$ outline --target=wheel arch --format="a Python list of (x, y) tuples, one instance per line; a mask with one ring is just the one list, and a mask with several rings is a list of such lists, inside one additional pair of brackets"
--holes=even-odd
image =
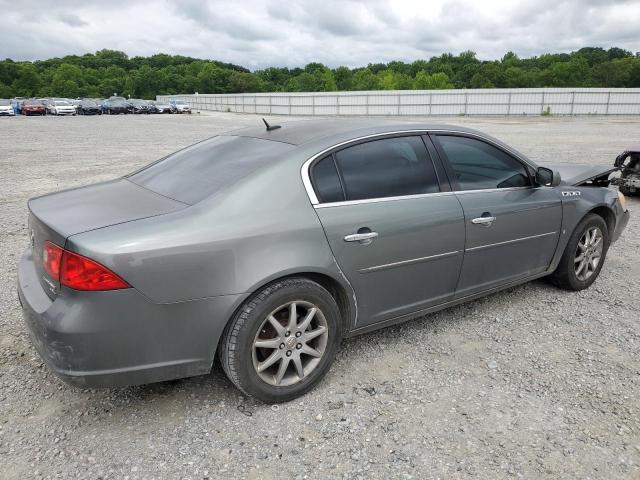
[(616, 216), (613, 210), (609, 206), (605, 205), (598, 205), (586, 212), (582, 218), (586, 217), (589, 214), (595, 214), (603, 218), (607, 226), (609, 238), (614, 231), (616, 223)]
[(356, 305), (356, 301), (355, 296), (349, 285), (327, 272), (309, 269), (304, 269), (297, 271), (293, 271), (281, 272), (269, 277), (254, 285), (250, 290), (250, 294), (234, 309), (234, 313), (227, 319), (226, 325), (233, 319), (240, 308), (266, 287), (274, 283), (291, 278), (305, 278), (317, 283), (327, 290), (337, 303), (340, 314), (343, 330), (343, 335), (347, 336), (355, 323)]

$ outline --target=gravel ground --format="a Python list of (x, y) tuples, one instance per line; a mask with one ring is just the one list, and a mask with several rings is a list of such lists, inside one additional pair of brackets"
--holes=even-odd
[[(0, 118), (0, 245), (0, 478), (188, 478), (470, 478), (640, 478), (640, 333), (639, 328), (640, 294), (640, 200), (630, 199), (631, 221), (621, 240), (611, 248), (604, 270), (592, 288), (576, 294), (558, 290), (541, 280), (411, 322), (345, 341), (332, 369), (319, 387), (299, 400), (275, 407), (261, 404), (239, 395), (216, 365), (210, 375), (160, 384), (112, 390), (81, 390), (62, 383), (45, 368), (28, 341), (15, 293), (16, 264), (26, 244), (26, 199), (42, 193), (119, 176), (176, 149), (222, 131), (259, 122), (257, 117), (223, 113), (187, 116), (40, 118)], [(638, 140), (640, 118), (467, 118), (457, 117), (449, 121), (477, 127), (504, 140), (537, 160), (610, 164), (623, 147)]]

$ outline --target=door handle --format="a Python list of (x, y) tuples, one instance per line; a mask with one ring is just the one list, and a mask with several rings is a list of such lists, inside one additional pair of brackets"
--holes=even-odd
[(482, 225), (489, 228), (496, 219), (496, 217), (492, 216), (483, 216), (472, 219), (471, 221), (473, 224)]
[(363, 244), (369, 244), (374, 238), (378, 237), (378, 232), (367, 232), (365, 233), (357, 233), (348, 235), (344, 237), (344, 241), (349, 242), (360, 242)]

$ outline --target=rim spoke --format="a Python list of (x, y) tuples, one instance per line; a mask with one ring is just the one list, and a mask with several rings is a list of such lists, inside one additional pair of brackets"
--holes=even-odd
[(579, 241), (578, 247), (581, 251), (585, 252), (587, 248), (586, 245), (586, 240), (585, 242), (581, 241), (580, 243)]
[(303, 368), (302, 361), (299, 355), (295, 355), (293, 359), (293, 362), (296, 370), (297, 376), (301, 379), (305, 377)]
[(290, 304), (290, 311), (289, 316), (288, 331), (292, 331), (296, 328), (297, 324), (297, 306), (295, 302), (294, 302)]
[(321, 335), (326, 331), (326, 327), (322, 326), (319, 326), (314, 330), (307, 332), (305, 332), (304, 337), (305, 341), (307, 342)]
[(280, 366), (276, 375), (275, 381), (277, 385), (279, 385), (287, 370), (290, 361), (290, 357), (283, 356), (282, 359)]
[(592, 258), (590, 262), (589, 261), (591, 268), (592, 266), (591, 270), (594, 271), (597, 267), (598, 263), (598, 259), (596, 258)]
[(281, 358), (280, 350), (276, 350), (265, 360), (262, 362), (258, 364), (257, 369), (258, 373), (261, 373), (272, 365), (279, 359)]
[(321, 353), (308, 345), (304, 344), (301, 350), (301, 354), (302, 353), (318, 358), (321, 356)]
[(585, 254), (583, 253), (574, 258), (574, 263), (582, 262), (581, 261), (585, 258)]
[(284, 336), (285, 330), (286, 330), (276, 318), (272, 315), (271, 314), (268, 318), (269, 323), (274, 327), (277, 333), (280, 337)]
[(280, 344), (282, 343), (280, 338), (274, 338), (272, 339), (260, 339), (255, 342), (254, 345), (257, 348), (262, 348), (275, 349), (279, 348)]
[(317, 310), (314, 306), (308, 310), (307, 314), (303, 320), (298, 326), (299, 330), (304, 332), (307, 329), (315, 315)]
[(585, 266), (586, 265), (586, 261), (583, 259), (577, 269), (575, 270), (576, 276), (580, 276), (580, 274)]

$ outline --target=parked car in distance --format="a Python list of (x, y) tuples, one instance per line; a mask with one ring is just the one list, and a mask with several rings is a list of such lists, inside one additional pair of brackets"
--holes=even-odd
[(173, 100), (169, 102), (172, 106), (176, 114), (177, 113), (186, 113), (191, 114), (191, 110), (190, 106), (183, 101), (179, 100)]
[(130, 112), (134, 114), (149, 114), (150, 112), (148, 103), (144, 100), (140, 99), (129, 99), (128, 103), (130, 107)]
[(12, 100), (12, 106), (15, 113), (16, 114), (21, 114), (22, 102), (26, 99), (23, 97), (14, 97)]
[(148, 113), (153, 114), (159, 113), (158, 112), (158, 110), (154, 102), (149, 100), (145, 100), (148, 109)]
[(77, 105), (77, 110), (78, 114), (85, 115), (101, 115), (102, 113), (101, 107), (92, 99), (84, 99), (80, 101), (78, 107)]
[(15, 116), (15, 114), (11, 101), (7, 99), (0, 99), (0, 116)]
[(153, 103), (157, 113), (161, 114), (166, 113), (175, 113), (175, 107), (174, 107), (169, 103), (161, 101), (155, 101)]
[(130, 113), (131, 107), (128, 102), (123, 99), (107, 99), (103, 104), (103, 112), (110, 115), (117, 114), (125, 114)]
[(46, 108), (44, 104), (40, 101), (36, 100), (24, 100), (22, 103), (22, 114), (26, 116), (34, 115), (38, 115), (42, 116), (46, 115)]
[(76, 107), (66, 100), (55, 99), (48, 105), (48, 113), (55, 115), (76, 115), (77, 113)]
[(350, 119), (296, 121), (282, 126), (252, 127), (217, 136), (179, 151), (123, 178), (43, 196), (29, 200), (29, 245), (18, 266), (18, 293), (32, 341), (46, 363), (67, 382), (85, 387), (108, 387), (145, 383), (209, 373), (216, 353), (228, 377), (241, 391), (270, 403), (290, 400), (310, 390), (328, 371), (342, 338), (388, 326), (544, 276), (563, 289), (578, 291), (589, 287), (600, 274), (610, 244), (618, 239), (630, 218), (623, 194), (608, 186), (609, 166), (539, 165), (498, 140), (477, 131), (457, 126)]

